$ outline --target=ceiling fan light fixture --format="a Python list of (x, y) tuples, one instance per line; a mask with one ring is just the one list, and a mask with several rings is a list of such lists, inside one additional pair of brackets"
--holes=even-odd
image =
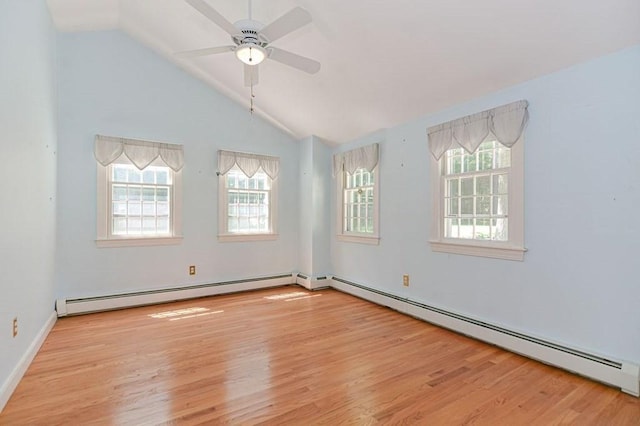
[(248, 65), (257, 65), (263, 61), (266, 57), (266, 50), (262, 47), (256, 44), (250, 43), (241, 45), (236, 48), (235, 53), (238, 59), (244, 63)]

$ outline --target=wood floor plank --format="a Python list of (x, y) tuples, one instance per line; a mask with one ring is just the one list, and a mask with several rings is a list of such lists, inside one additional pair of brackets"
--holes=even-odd
[(452, 424), (519, 424), (640, 425), (640, 400), (622, 392), (381, 307), (334, 290), (309, 292), (293, 285), (284, 287), (59, 319), (0, 417), (0, 425), (48, 425), (91, 424), (119, 425), (278, 424), (343, 424), (366, 425), (391, 424), (447, 425)]

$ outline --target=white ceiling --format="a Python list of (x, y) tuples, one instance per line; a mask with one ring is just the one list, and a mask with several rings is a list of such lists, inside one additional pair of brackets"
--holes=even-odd
[[(477, 97), (640, 42), (640, 0), (257, 0), (253, 0), (253, 19), (268, 24), (297, 5), (305, 9), (314, 17), (312, 23), (276, 41), (273, 45), (320, 61), (323, 67), (316, 75), (309, 75), (268, 59), (260, 65), (260, 82), (254, 89), (257, 112), (298, 139), (314, 134), (331, 143), (341, 143)], [(244, 85), (242, 64), (230, 53), (192, 59), (176, 59), (173, 52), (232, 44), (228, 35), (183, 0), (47, 0), (56, 27), (62, 31), (120, 29), (233, 99), (249, 107), (249, 90)], [(248, 5), (246, 0), (206, 0), (231, 22), (247, 18)]]

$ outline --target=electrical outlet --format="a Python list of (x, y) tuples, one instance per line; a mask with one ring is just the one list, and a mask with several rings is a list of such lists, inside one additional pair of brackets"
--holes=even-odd
[(190, 265), (189, 268), (189, 275), (195, 275), (196, 273), (196, 266), (194, 265)]
[(408, 287), (409, 285), (409, 276), (408, 274), (404, 274), (403, 277), (403, 286)]
[(14, 338), (17, 336), (18, 332), (18, 321), (17, 317), (13, 319), (13, 329), (12, 334)]

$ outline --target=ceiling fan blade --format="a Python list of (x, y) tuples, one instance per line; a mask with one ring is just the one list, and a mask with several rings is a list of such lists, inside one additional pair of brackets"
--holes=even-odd
[(196, 9), (213, 22), (232, 36), (240, 32), (235, 26), (219, 13), (211, 6), (204, 0), (184, 0)]
[(259, 80), (259, 72), (258, 65), (250, 65), (244, 64), (244, 83), (245, 87), (249, 87), (253, 85), (257, 85)]
[(311, 74), (315, 74), (320, 70), (321, 64), (314, 60), (295, 54), (291, 52), (273, 47), (267, 48), (270, 52), (268, 57), (273, 60)]
[(174, 56), (180, 58), (188, 58), (204, 56), (222, 53), (234, 51), (235, 46), (218, 46), (220, 47), (215, 47), (184, 51), (174, 53)]
[(312, 20), (311, 15), (305, 10), (299, 7), (296, 7), (267, 26), (260, 31), (260, 34), (266, 37), (270, 43), (289, 33), (311, 22)]

